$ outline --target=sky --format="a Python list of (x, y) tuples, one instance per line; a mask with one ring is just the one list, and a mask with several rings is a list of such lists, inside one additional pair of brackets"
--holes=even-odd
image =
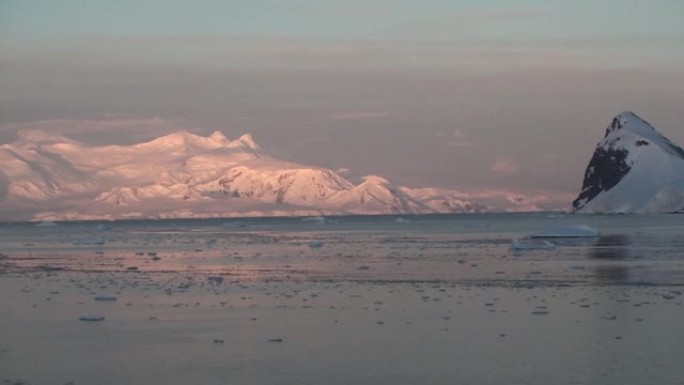
[(464, 190), (495, 189), (570, 194), (579, 192), (585, 166), (611, 118), (625, 109), (636, 112), (676, 143), (684, 144), (684, 2), (677, 0), (516, 0), (308, 0), (152, 1), (0, 0), (0, 143), (13, 142), (19, 129), (39, 128), (96, 144), (129, 144), (183, 129), (204, 135), (219, 130), (232, 139), (249, 132), (270, 154), (287, 160), (335, 169), (347, 169), (349, 178), (377, 173), (396, 183), (412, 187), (440, 187)]

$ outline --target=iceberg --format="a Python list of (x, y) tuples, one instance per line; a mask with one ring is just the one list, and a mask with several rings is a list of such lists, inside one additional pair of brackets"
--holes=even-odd
[(513, 250), (550, 250), (555, 248), (555, 244), (551, 242), (543, 240), (525, 239), (514, 239), (511, 244), (510, 249)]

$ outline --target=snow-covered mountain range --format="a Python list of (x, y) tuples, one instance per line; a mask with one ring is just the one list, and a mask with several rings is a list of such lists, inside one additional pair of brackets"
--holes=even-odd
[(0, 146), (0, 220), (95, 219), (209, 217), (298, 215), (393, 214), (483, 212), (492, 208), (489, 202), (506, 202), (505, 210), (535, 210), (547, 197), (525, 197), (515, 194), (482, 194), (488, 205), (476, 202), (469, 194), (451, 190), (428, 188), (415, 189), (398, 186), (379, 176), (366, 176), (358, 183), (353, 183), (332, 170), (284, 161), (270, 156), (247, 134), (231, 141), (218, 131), (206, 137), (182, 131), (130, 146), (90, 146), (75, 140), (34, 130), (22, 131), (15, 142)]
[(682, 211), (684, 207), (684, 150), (659, 133), (655, 128), (632, 112), (622, 112), (614, 118), (606, 130), (604, 138), (597, 145), (585, 173), (582, 189), (579, 195), (573, 202), (574, 211), (580, 213), (649, 213)]

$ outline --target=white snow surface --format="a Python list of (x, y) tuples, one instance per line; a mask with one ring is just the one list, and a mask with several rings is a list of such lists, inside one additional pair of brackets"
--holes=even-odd
[(265, 216), (310, 216), (356, 214), (408, 214), (474, 212), (488, 211), (489, 207), (472, 200), (472, 195), (451, 190), (427, 188), (414, 189), (396, 185), (381, 176), (369, 175), (356, 184), (329, 169), (283, 161), (266, 154), (248, 133), (232, 141), (218, 131), (206, 137), (181, 131), (146, 142), (127, 146), (90, 146), (72, 139), (33, 130), (20, 133), (18, 141), (0, 146), (0, 163), (4, 165), (0, 177), (0, 212), (4, 220), (60, 220), (150, 218)]
[(599, 194), (584, 205), (577, 213), (652, 213), (673, 212), (684, 208), (684, 159), (675, 146), (652, 126), (631, 112), (622, 112), (616, 118), (620, 121), (621, 128), (607, 128), (607, 134), (596, 147), (607, 149), (625, 149), (628, 153), (627, 162), (631, 167), (628, 173), (612, 188)]

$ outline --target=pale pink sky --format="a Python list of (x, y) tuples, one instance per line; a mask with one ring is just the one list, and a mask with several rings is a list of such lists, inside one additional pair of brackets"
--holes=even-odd
[(347, 171), (349, 178), (378, 173), (398, 184), (462, 189), (526, 189), (566, 194), (579, 191), (584, 168), (611, 117), (624, 110), (634, 110), (676, 143), (684, 144), (684, 32), (681, 2), (658, 0), (650, 7), (610, 0), (597, 5), (593, 2), (523, 1), (512, 8), (499, 1), (457, 1), (450, 5), (434, 2), (393, 2), (390, 8), (385, 0), (334, 2), (299, 1), (294, 9), (277, 2), (235, 2), (230, 9), (210, 1), (181, 14), (171, 2), (161, 13), (154, 7), (136, 7), (135, 1), (77, 6), (69, 2), (40, 12), (26, 2), (7, 1), (0, 8), (0, 143), (13, 141), (20, 127), (66, 133), (90, 143), (132, 143), (184, 128), (203, 135), (218, 130), (233, 138), (249, 131), (266, 150), (283, 159)]

